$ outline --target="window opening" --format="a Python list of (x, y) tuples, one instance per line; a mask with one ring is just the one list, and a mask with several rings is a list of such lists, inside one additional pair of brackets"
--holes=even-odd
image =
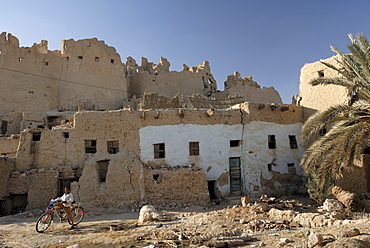
[(298, 147), (296, 137), (295, 135), (289, 135), (289, 141), (291, 150), (292, 149), (297, 149)]
[(69, 137), (69, 132), (63, 132), (63, 137), (66, 139), (70, 138)]
[(325, 76), (324, 71), (325, 70), (322, 70), (318, 71), (318, 76), (320, 77), (324, 77)]
[(41, 137), (41, 132), (36, 132), (38, 133), (33, 133), (32, 136), (32, 141), (40, 141)]
[(19, 59), (19, 62), (22, 62), (23, 60), (23, 58), (21, 56)]
[(268, 135), (268, 148), (271, 149), (276, 149), (276, 142), (275, 135)]
[(111, 63), (114, 64), (115, 60), (113, 59), (111, 59)]
[(45, 62), (44, 65), (47, 66), (50, 64), (47, 62)]
[(165, 143), (158, 143), (160, 144), (156, 144), (152, 145), (154, 146), (154, 158), (165, 158)]
[(272, 164), (267, 164), (268, 171), (271, 171), (272, 169)]
[(108, 167), (110, 160), (101, 160), (103, 161), (98, 161), (99, 173), (99, 181), (102, 182), (106, 182), (106, 178), (108, 170)]
[(83, 59), (83, 56), (78, 56), (78, 59), (81, 60)]
[(107, 141), (107, 150), (109, 154), (115, 154), (119, 152), (119, 142), (117, 141)]
[(199, 142), (189, 142), (189, 155), (191, 156), (195, 156), (199, 155)]
[(96, 140), (85, 140), (85, 149), (86, 153), (96, 153), (97, 149), (96, 148), (97, 143)]
[(159, 176), (159, 174), (153, 174), (153, 178), (156, 182), (158, 180)]
[(95, 57), (95, 62), (99, 62), (99, 57)]
[(240, 142), (241, 144), (240, 140), (230, 140), (230, 147), (236, 147), (240, 146)]

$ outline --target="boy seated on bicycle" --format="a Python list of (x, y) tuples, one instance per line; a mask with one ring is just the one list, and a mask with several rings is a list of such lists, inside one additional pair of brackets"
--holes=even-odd
[[(64, 190), (64, 192), (65, 192), (61, 198), (62, 202), (58, 205), (64, 209), (71, 224), (70, 230), (73, 229), (74, 229), (74, 223), (71, 211), (71, 205), (73, 201), (73, 195), (71, 192), (70, 186), (66, 186)], [(59, 213), (60, 211), (59, 207), (55, 210)]]

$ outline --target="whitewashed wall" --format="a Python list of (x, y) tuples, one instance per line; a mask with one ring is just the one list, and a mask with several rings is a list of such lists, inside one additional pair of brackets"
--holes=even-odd
[[(159, 164), (162, 162), (172, 166), (188, 164), (194, 163), (205, 171), (208, 180), (217, 180), (221, 174), (229, 171), (229, 157), (241, 157), (241, 167), (242, 187), (243, 193), (253, 196), (260, 195), (261, 184), (260, 180), (261, 174), (264, 179), (268, 180), (272, 179), (272, 173), (268, 171), (267, 164), (273, 163), (272, 170), (281, 173), (288, 173), (288, 163), (293, 163), (298, 175), (303, 175), (302, 171), (299, 165), (299, 161), (305, 151), (299, 140), (302, 124), (280, 125), (275, 123), (254, 121), (244, 126), (244, 131), (242, 125), (225, 125), (221, 124), (213, 125), (196, 125), (192, 124), (182, 125), (146, 126), (139, 130), (140, 137), (141, 161), (145, 162), (154, 161)], [(154, 149), (152, 144), (165, 143), (165, 158), (161, 159), (154, 159)], [(199, 142), (200, 148), (200, 156), (189, 156), (189, 142)], [(298, 149), (292, 149), (291, 150), (288, 135), (296, 135), (298, 145)], [(275, 135), (276, 141), (276, 149), (268, 149), (268, 135)], [(240, 147), (230, 147), (230, 140), (242, 140)], [(226, 185), (218, 189), (226, 196), (230, 191), (230, 186)]]
[[(272, 173), (268, 169), (267, 165), (272, 163), (276, 165), (270, 167), (274, 171), (282, 173), (288, 173), (288, 163), (294, 163), (294, 166), (298, 175), (303, 175), (302, 169), (299, 165), (300, 158), (303, 156), (304, 148), (299, 140), (301, 131), (302, 124), (300, 123), (285, 125), (267, 122), (254, 121), (248, 124), (244, 129), (242, 153), (242, 179), (244, 187), (244, 192), (253, 196), (257, 196), (259, 192), (254, 190), (256, 185), (258, 189), (262, 187), (260, 181), (261, 173), (263, 178), (268, 180), (272, 179)], [(268, 135), (275, 135), (276, 141), (276, 149), (268, 149)], [(291, 149), (288, 135), (296, 135), (298, 149)]]
[[(225, 124), (209, 125), (182, 124), (180, 125), (149, 126), (144, 127), (139, 130), (140, 139), (141, 159), (145, 163), (149, 161), (163, 162), (172, 166), (194, 163), (202, 168), (205, 172), (208, 180), (217, 180), (221, 174), (229, 171), (229, 157), (241, 157), (241, 148), (230, 147), (230, 140), (242, 140), (242, 125), (223, 125)], [(154, 151), (153, 144), (165, 143), (165, 159), (154, 159)], [(200, 152), (200, 156), (189, 156), (189, 142), (199, 142)], [(222, 187), (218, 189), (226, 194), (230, 191), (229, 186)]]

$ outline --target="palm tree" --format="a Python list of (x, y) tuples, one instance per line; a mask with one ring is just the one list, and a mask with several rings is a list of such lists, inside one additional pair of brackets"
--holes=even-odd
[(331, 64), (323, 62), (323, 64), (337, 72), (340, 75), (336, 77), (320, 77), (315, 79), (310, 82), (311, 85), (337, 85), (345, 87), (351, 100), (346, 104), (331, 106), (326, 110), (318, 112), (310, 117), (303, 126), (301, 137), (307, 142), (318, 134), (321, 129), (328, 128), (328, 132), (313, 142), (306, 151), (301, 161), (301, 165), (305, 173), (308, 177), (308, 185), (310, 196), (319, 202), (325, 200), (325, 195), (333, 184), (336, 178), (341, 177), (352, 168), (359, 165), (364, 152), (370, 145), (370, 44), (363, 34), (358, 34), (356, 40), (350, 33), (349, 36), (351, 42), (347, 47), (351, 54), (344, 54), (335, 47), (331, 47), (334, 52), (338, 55), (335, 59), (339, 66), (335, 66)]

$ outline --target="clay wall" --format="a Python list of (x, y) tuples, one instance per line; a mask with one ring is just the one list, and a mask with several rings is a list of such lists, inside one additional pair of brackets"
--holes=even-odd
[(122, 100), (127, 98), (127, 83), (125, 77), (125, 68), (114, 48), (108, 46), (95, 38), (80, 41), (68, 40), (62, 41), (62, 51), (49, 51), (47, 41), (43, 40), (40, 44), (35, 44), (31, 47), (19, 47), (19, 40), (10, 34), (3, 32), (0, 36), (0, 84), (2, 88), (0, 95), (3, 103), (0, 114), (7, 114), (14, 111), (31, 112), (44, 112), (57, 109), (61, 110), (68, 109), (76, 110), (79, 103), (90, 103), (96, 109), (117, 109), (122, 107)]
[[(324, 65), (319, 61), (311, 63), (306, 63), (301, 69), (300, 78), (299, 93), (301, 98), (300, 101), (301, 106), (305, 107), (304, 111), (304, 118), (306, 119), (316, 111), (324, 110), (331, 106), (339, 104), (347, 104), (350, 99), (349, 99), (347, 90), (344, 87), (331, 85), (323, 85), (313, 86), (309, 84), (311, 80), (315, 79), (315, 78), (324, 76), (327, 77), (334, 77), (338, 76), (338, 73)], [(338, 63), (334, 60), (339, 58), (336, 56), (335, 56), (322, 60), (322, 61), (338, 66)]]
[(206, 60), (202, 65), (198, 65), (197, 67), (187, 68), (180, 72), (174, 71), (169, 71), (169, 64), (167, 69), (158, 70), (156, 69), (157, 65), (153, 65), (155, 69), (146, 69), (145, 64), (138, 67), (138, 72), (134, 71), (131, 74), (128, 70), (128, 76), (130, 97), (136, 96), (141, 97), (145, 92), (149, 93), (156, 92), (168, 98), (172, 98), (178, 94), (186, 95), (190, 95), (194, 93), (199, 93), (204, 94), (208, 92), (216, 92), (217, 89), (216, 82), (211, 74), (209, 65)]
[(0, 156), (4, 156), (12, 158), (15, 158), (19, 144), (19, 135), (3, 135), (5, 136), (0, 136), (0, 149), (1, 153)]
[(162, 166), (146, 166), (145, 171), (145, 176), (144, 180), (145, 184), (146, 199), (152, 204), (169, 203), (175, 202), (183, 204), (190, 203), (195, 203), (208, 204), (210, 201), (210, 197), (208, 191), (208, 187), (205, 172), (199, 168), (185, 168), (184, 166), (180, 167)]
[(228, 76), (227, 81), (224, 82), (225, 88), (224, 92), (218, 93), (215, 96), (220, 95), (221, 97), (237, 95), (243, 98), (243, 102), (264, 103), (274, 103), (281, 104), (282, 102), (281, 98), (278, 92), (272, 87), (260, 87), (257, 82), (253, 81), (251, 76), (247, 76), (243, 79), (241, 77), (239, 72), (234, 72), (234, 74)]

